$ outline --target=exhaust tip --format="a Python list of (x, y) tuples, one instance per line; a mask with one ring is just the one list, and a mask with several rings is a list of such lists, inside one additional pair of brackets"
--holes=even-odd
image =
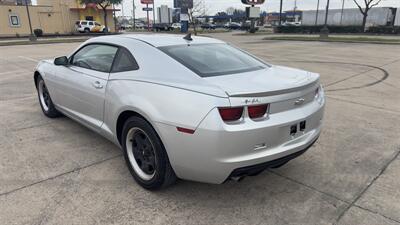
[(230, 177), (230, 179), (236, 182), (242, 182), (240, 181), (244, 180), (245, 176), (238, 176), (234, 177)]

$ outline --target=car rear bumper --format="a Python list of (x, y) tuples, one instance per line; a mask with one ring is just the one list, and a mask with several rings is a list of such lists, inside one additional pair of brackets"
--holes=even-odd
[(264, 170), (270, 168), (278, 167), (283, 164), (289, 162), (289, 161), (298, 157), (305, 153), (313, 144), (317, 141), (318, 137), (316, 139), (304, 149), (291, 154), (274, 160), (263, 163), (262, 163), (255, 165), (238, 168), (233, 171), (232, 172), (228, 178), (241, 177), (256, 174), (259, 172)]
[[(212, 110), (200, 124), (194, 134), (189, 134), (178, 132), (174, 126), (163, 124), (157, 124), (158, 131), (168, 153), (171, 164), (177, 176), (183, 179), (211, 183), (222, 183), (231, 176), (239, 176), (241, 171), (254, 168), (259, 169), (262, 167), (270, 167), (283, 160), (289, 160), (298, 156), (312, 145), (318, 138), (321, 131), (324, 109), (324, 103), (320, 104), (315, 101), (300, 108), (270, 115), (269, 119), (262, 121), (251, 121), (248, 117), (242, 124), (228, 125), (222, 122), (217, 109)], [(304, 131), (298, 132), (294, 135), (290, 135), (290, 127), (306, 120), (307, 127)]]

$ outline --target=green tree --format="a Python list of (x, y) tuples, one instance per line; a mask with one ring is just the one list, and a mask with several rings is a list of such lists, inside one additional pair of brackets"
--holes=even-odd
[(100, 6), (103, 11), (104, 15), (104, 24), (107, 29), (108, 29), (107, 20), (107, 8), (113, 5), (118, 5), (122, 3), (122, 0), (80, 0), (80, 3), (83, 4), (95, 4), (99, 6)]

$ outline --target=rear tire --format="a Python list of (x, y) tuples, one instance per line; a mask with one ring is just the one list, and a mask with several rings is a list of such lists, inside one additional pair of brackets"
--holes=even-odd
[(84, 31), (86, 33), (90, 33), (90, 29), (89, 28), (85, 28)]
[(39, 101), (40, 105), (42, 110), (45, 115), (46, 116), (50, 118), (54, 118), (58, 117), (62, 115), (55, 107), (51, 99), (50, 94), (44, 81), (40, 75), (37, 79), (37, 84), (36, 84)]
[(145, 189), (154, 190), (164, 188), (174, 183), (177, 179), (177, 178), (170, 164), (167, 153), (159, 137), (154, 129), (147, 121), (142, 118), (133, 116), (125, 122), (122, 132), (122, 136), (121, 140), (124, 153), (125, 160), (128, 168), (135, 181)]

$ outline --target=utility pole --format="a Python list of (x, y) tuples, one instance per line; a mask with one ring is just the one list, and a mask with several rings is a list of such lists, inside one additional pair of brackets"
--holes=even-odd
[[(148, 31), (150, 31), (150, 27), (149, 16), (148, 4), (146, 4), (147, 11), (146, 9), (147, 15), (147, 25)], [(153, 28), (154, 30), (154, 25)]]
[(330, 0), (327, 0), (326, 10), (325, 17), (324, 27), (321, 29), (320, 38), (328, 38), (329, 34), (328, 24), (328, 20), (329, 6)]
[(156, 21), (155, 20), (155, 12), (156, 14), (155, 10), (156, 12), (155, 5), (155, 0), (153, 0), (153, 27), (154, 29), (154, 25)]
[(294, 5), (294, 14), (296, 12), (297, 8), (297, 0), (295, 0)]
[(297, 0), (295, 0), (294, 5), (293, 16), (294, 22), (297, 22), (296, 15), (297, 4)]
[(31, 21), (29, 9), (28, 2), (29, 1), (25, 0), (26, 9), (29, 23), (30, 31), (30, 35), (29, 40), (32, 41), (36, 41), (37, 39), (36, 35), (33, 32)]
[(136, 19), (135, 16), (136, 18), (135, 14), (136, 8), (135, 4), (135, 0), (133, 0), (133, 12), (132, 10), (133, 18), (133, 29), (136, 30)]
[(327, 27), (327, 23), (328, 19), (329, 8), (330, 0), (327, 0), (326, 11), (325, 17), (325, 21), (324, 26)]
[(344, 10), (345, 0), (342, 0), (342, 8), (341, 12), (340, 25), (342, 25), (343, 17)]
[(280, 5), (279, 20), (279, 26), (283, 25), (282, 24), (282, 10), (283, 0), (280, 0)]
[(316, 17), (315, 22), (315, 26), (319, 25), (318, 24), (318, 15), (319, 17), (318, 13), (319, 15), (319, 10), (320, 0), (317, 1)]
[(115, 4), (112, 4), (113, 11), (113, 15), (114, 27), (115, 32), (119, 32), (117, 30), (117, 20), (115, 10)]

